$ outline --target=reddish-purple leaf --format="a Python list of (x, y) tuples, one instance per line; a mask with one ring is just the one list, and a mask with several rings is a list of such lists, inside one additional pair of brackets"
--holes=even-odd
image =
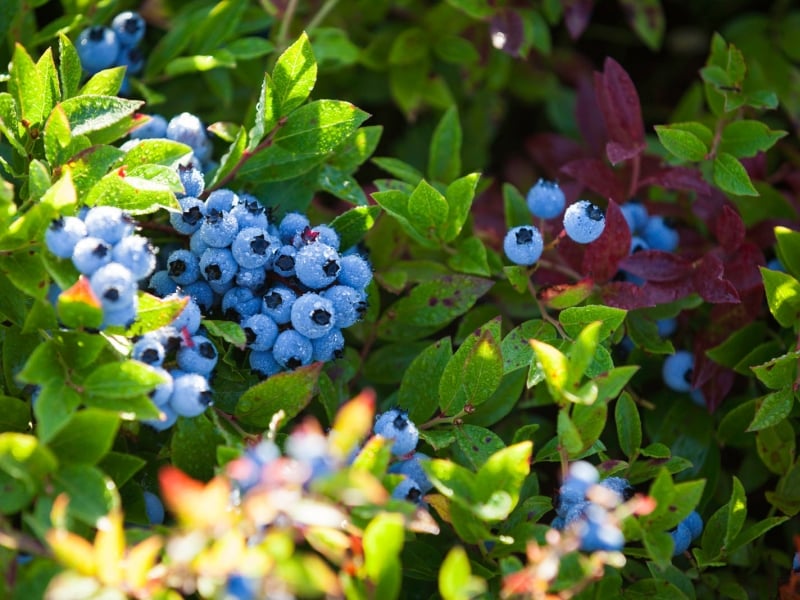
[(644, 128), (638, 94), (632, 80), (620, 64), (610, 58), (606, 58), (603, 72), (594, 74), (595, 91), (610, 141), (606, 144), (606, 154), (613, 165), (639, 155), (645, 148)]
[(519, 57), (521, 48), (524, 42), (525, 34), (523, 21), (518, 12), (511, 9), (504, 9), (494, 14), (490, 23), (490, 33), (493, 45), (498, 49), (514, 57)]
[(673, 280), (668, 282), (664, 282), (646, 281), (642, 288), (647, 297), (648, 301), (653, 305), (669, 303), (684, 298), (694, 291), (691, 278), (686, 278)]
[(727, 259), (724, 264), (724, 277), (731, 282), (740, 294), (747, 291), (755, 290), (760, 294), (763, 288), (763, 281), (759, 267), (765, 265), (766, 261), (762, 250), (747, 240), (739, 246), (734, 254)]
[(733, 385), (735, 377), (735, 372), (714, 362), (706, 355), (706, 351), (722, 341), (714, 337), (707, 338), (701, 334), (696, 340), (692, 349), (695, 358), (692, 376), (692, 386), (701, 390), (708, 410), (712, 413), (719, 407), (730, 391)]
[(526, 140), (525, 145), (529, 154), (534, 161), (543, 168), (551, 179), (555, 179), (563, 165), (571, 161), (585, 156), (585, 151), (577, 141), (557, 134), (547, 133), (532, 136)]
[(724, 250), (727, 252), (733, 252), (740, 246), (744, 239), (745, 235), (745, 225), (738, 213), (730, 205), (725, 205), (712, 222), (712, 228), (715, 236)]
[(609, 200), (605, 213), (606, 222), (604, 230), (599, 238), (587, 246), (582, 258), (582, 273), (587, 276), (592, 277), (600, 284), (609, 280), (619, 271), (619, 262), (629, 254), (631, 242), (631, 233), (626, 221), (618, 206), (613, 200)]
[(608, 139), (608, 135), (605, 126), (598, 104), (591, 78), (583, 77), (578, 81), (575, 112), (576, 122), (582, 138), (588, 147), (591, 155), (595, 157), (602, 156)]
[(706, 301), (714, 304), (718, 303), (739, 302), (739, 295), (731, 282), (723, 278), (724, 266), (720, 259), (712, 254), (706, 254), (696, 265), (691, 277), (696, 292)]
[(668, 189), (686, 191), (693, 191), (699, 194), (710, 194), (712, 189), (709, 185), (702, 177), (701, 173), (696, 169), (685, 167), (665, 167), (652, 173), (644, 174), (642, 178), (642, 185), (653, 186), (660, 186)]
[(615, 171), (603, 161), (595, 158), (581, 158), (567, 163), (561, 168), (562, 172), (572, 177), (581, 183), (587, 188), (601, 196), (612, 199), (619, 204), (625, 201), (627, 195), (625, 186)]
[(660, 282), (666, 282), (687, 277), (691, 274), (691, 263), (685, 259), (674, 253), (657, 250), (643, 250), (624, 258), (619, 265), (621, 269), (649, 281)]
[(626, 310), (632, 310), (640, 308), (650, 307), (655, 305), (649, 298), (643, 288), (633, 283), (627, 282), (614, 281), (607, 284), (601, 291), (601, 295), (602, 303), (609, 306)]
[(562, 5), (564, 13), (564, 19), (570, 36), (573, 40), (579, 38), (589, 24), (594, 5), (594, 0), (562, 0)]

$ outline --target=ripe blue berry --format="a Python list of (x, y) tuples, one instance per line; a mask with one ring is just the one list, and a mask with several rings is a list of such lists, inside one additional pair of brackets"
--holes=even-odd
[(677, 329), (677, 320), (674, 318), (664, 318), (656, 321), (657, 328), (658, 334), (661, 338), (665, 339), (670, 337)]
[(56, 218), (52, 221), (45, 233), (45, 242), (48, 248), (52, 253), (60, 258), (71, 258), (76, 244), (87, 235), (86, 227), (83, 221), (77, 217), (69, 216)]
[(419, 433), (416, 426), (408, 417), (407, 412), (399, 409), (391, 409), (377, 416), (373, 430), (375, 434), (394, 441), (391, 451), (395, 456), (404, 456), (414, 451), (417, 445), (419, 438)]
[(107, 309), (104, 308), (103, 315), (103, 321), (101, 325), (101, 329), (113, 326), (118, 326), (128, 329), (134, 322), (137, 315), (137, 305), (138, 307), (137, 297), (134, 295), (127, 304)]
[(627, 500), (631, 498), (634, 492), (633, 488), (627, 479), (619, 477), (612, 476), (601, 481), (599, 485), (604, 487), (616, 493), (620, 498), (620, 500)]
[(178, 415), (170, 404), (165, 404), (158, 407), (161, 412), (161, 415), (159, 419), (142, 420), (142, 423), (148, 425), (158, 431), (163, 431), (173, 426), (177, 420)]
[[(203, 172), (192, 163), (185, 165), (178, 166), (178, 174), (181, 182), (184, 188), (184, 196), (199, 198), (205, 188), (205, 184)], [(166, 130), (166, 121), (165, 128)]]
[(404, 500), (417, 504), (422, 502), (423, 493), (416, 481), (407, 477), (395, 487), (392, 492), (391, 497), (395, 499)]
[(239, 268), (234, 280), (235, 285), (248, 288), (254, 290), (261, 288), (266, 280), (266, 272), (263, 268), (259, 269), (249, 269)]
[(266, 351), (272, 348), (279, 332), (278, 327), (274, 320), (264, 314), (259, 313), (251, 315), (242, 321), (241, 325), (246, 336), (248, 347), (256, 351)]
[(628, 252), (632, 255), (640, 251), (647, 250), (650, 248), (649, 244), (642, 238), (638, 236), (634, 235), (631, 239), (630, 251)]
[(198, 281), (182, 287), (183, 294), (190, 296), (202, 312), (208, 312), (213, 306), (215, 299), (214, 293), (207, 281), (198, 280)]
[(148, 284), (148, 289), (158, 296), (163, 297), (173, 293), (177, 290), (178, 285), (170, 276), (167, 270), (159, 270), (152, 275)]
[(168, 123), (166, 133), (166, 138), (183, 143), (191, 147), (195, 155), (202, 163), (209, 153), (209, 141), (206, 134), (205, 128), (198, 117), (190, 113), (184, 112), (172, 118)]
[(395, 462), (389, 469), (389, 473), (395, 473), (404, 475), (415, 482), (423, 494), (431, 490), (433, 486), (420, 463), (431, 459), (426, 454), (419, 452), (415, 452), (413, 456), (406, 460)]
[(212, 396), (207, 379), (198, 373), (187, 373), (175, 377), (173, 391), (169, 404), (177, 415), (189, 418), (199, 416), (212, 404)]
[[(185, 329), (191, 334), (196, 333), (200, 326), (202, 317), (200, 307), (193, 297), (190, 296), (183, 309), (173, 320), (170, 326), (179, 331)], [(185, 292), (181, 297), (187, 295)]]
[(137, 280), (143, 279), (148, 276), (154, 271), (156, 264), (156, 258), (154, 249), (148, 238), (137, 235), (129, 235), (113, 246), (112, 255), (113, 260), (121, 264), (129, 269)]
[(644, 205), (637, 201), (630, 201), (620, 206), (621, 212), (627, 223), (632, 234), (640, 234), (644, 229), (648, 221), (649, 217), (647, 209)]
[(690, 392), (692, 388), (691, 386), (692, 374), (694, 363), (694, 357), (692, 353), (684, 350), (680, 350), (665, 358), (662, 369), (662, 374), (665, 384), (671, 389), (678, 392)]
[(151, 115), (147, 115), (147, 121), (141, 125), (136, 126), (136, 128), (130, 131), (129, 135), (131, 139), (153, 139), (164, 138), (166, 134), (167, 122), (163, 116), (156, 114)]
[(678, 233), (674, 228), (667, 224), (662, 216), (651, 216), (648, 220), (646, 225), (643, 230), (642, 235), (649, 246), (653, 249), (671, 252), (677, 249), (679, 242), (679, 237)]
[(692, 540), (692, 535), (690, 529), (682, 521), (676, 529), (669, 532), (674, 542), (673, 556), (677, 556), (688, 550)]
[(125, 11), (116, 15), (112, 22), (111, 27), (116, 35), (120, 45), (130, 48), (137, 45), (142, 39), (145, 33), (146, 28), (146, 24), (143, 18), (138, 13), (130, 11)]
[(529, 210), (534, 216), (546, 219), (550, 219), (558, 216), (564, 210), (565, 202), (565, 197), (563, 192), (557, 182), (539, 179), (537, 183), (530, 189), (527, 195), (527, 205)]
[(190, 235), (189, 240), (189, 250), (198, 257), (202, 255), (205, 250), (211, 247), (207, 244), (203, 238), (200, 230), (199, 229)]
[(214, 208), (210, 209), (206, 206), (206, 216), (200, 228), (200, 233), (203, 240), (208, 246), (216, 248), (225, 248), (230, 246), (238, 234), (238, 221), (228, 212), (223, 212), (219, 211)]
[(683, 521), (683, 523), (689, 530), (693, 540), (699, 537), (702, 533), (704, 524), (702, 518), (697, 511), (691, 511)]
[(206, 200), (206, 215), (213, 211), (229, 213), (239, 201), (238, 195), (231, 190), (222, 188), (211, 192)]
[(126, 67), (126, 71), (125, 76), (137, 75), (141, 73), (144, 67), (144, 53), (138, 48), (129, 48), (122, 46), (124, 47), (120, 47), (120, 52), (115, 61), (115, 66), (122, 66)]
[(356, 253), (343, 255), (340, 260), (340, 270), (337, 278), (338, 283), (352, 287), (359, 290), (364, 290), (371, 281), (373, 276), (371, 267), (368, 261), (362, 256)]
[(200, 335), (194, 335), (191, 339), (191, 344), (184, 345), (178, 350), (176, 358), (177, 364), (179, 368), (188, 373), (195, 373), (207, 376), (211, 374), (218, 361), (218, 354), (216, 348), (212, 342), (205, 337)]
[(283, 369), (280, 364), (276, 361), (271, 351), (255, 351), (255, 350), (250, 353), (249, 360), (250, 367), (258, 376), (265, 378), (269, 377), (282, 371)]
[(320, 289), (331, 285), (336, 279), (340, 270), (340, 256), (336, 250), (322, 242), (314, 242), (299, 249), (295, 258), (295, 275), (302, 284), (312, 289)]
[(514, 264), (529, 266), (538, 261), (542, 253), (544, 246), (542, 237), (538, 229), (533, 226), (518, 226), (509, 230), (505, 236), (503, 246), (506, 255)]
[(281, 332), (276, 339), (272, 350), (273, 356), (277, 363), (285, 369), (293, 370), (298, 367), (308, 365), (312, 361), (313, 348), (310, 340), (293, 329), (288, 329)]
[(190, 251), (181, 249), (173, 252), (167, 259), (167, 270), (170, 276), (177, 284), (182, 286), (190, 284), (199, 279), (200, 275), (200, 266), (199, 261), (196, 255)]
[(199, 263), (201, 273), (204, 278), (211, 284), (215, 283), (222, 286), (231, 283), (238, 269), (238, 265), (234, 259), (230, 250), (226, 248), (208, 248), (201, 256)]
[(165, 369), (156, 366), (152, 368), (163, 377), (163, 382), (156, 386), (150, 394), (150, 398), (157, 407), (163, 407), (168, 403), (173, 391), (173, 376)]
[[(608, 521), (606, 512), (602, 508), (595, 506), (587, 508), (587, 519), (579, 524), (578, 534), (581, 540), (580, 549), (587, 552), (601, 551), (618, 551), (623, 548), (625, 540), (621, 531), (612, 523)], [(593, 515), (594, 509), (596, 509), (597, 515)]]
[(223, 313), (227, 319), (238, 322), (243, 319), (260, 312), (263, 297), (255, 295), (253, 291), (249, 288), (234, 286), (223, 295), (221, 307)]
[(338, 251), (340, 248), (340, 238), (338, 233), (331, 227), (327, 225), (321, 224), (311, 228), (310, 233), (316, 240), (328, 245)]
[(144, 491), (143, 494), (145, 505), (145, 509), (148, 520), (152, 525), (158, 525), (163, 524), (165, 517), (165, 511), (163, 503), (158, 496), (153, 493), (148, 491)]
[(244, 229), (248, 227), (256, 227), (265, 230), (269, 227), (269, 220), (265, 209), (256, 197), (248, 194), (240, 194), (238, 204), (231, 209), (231, 214), (237, 219), (240, 229)]
[(581, 244), (587, 244), (592, 242), (599, 238), (605, 227), (605, 215), (600, 207), (586, 200), (580, 200), (570, 205), (565, 211), (563, 221), (563, 225), (567, 235), (574, 241)]
[(99, 238), (113, 245), (132, 233), (134, 228), (134, 223), (131, 217), (120, 209), (112, 206), (97, 206), (89, 209), (84, 219), (88, 235)]
[(158, 336), (145, 334), (133, 345), (131, 357), (136, 360), (143, 362), (151, 366), (160, 367), (163, 363), (166, 355), (166, 351)]
[(280, 244), (278, 240), (269, 236), (264, 229), (249, 226), (238, 233), (231, 246), (232, 255), (241, 268), (253, 269), (258, 268), (269, 268), (275, 253), (279, 250)]
[(276, 254), (274, 255), (272, 265), (274, 272), (283, 277), (291, 277), (295, 275), (295, 260), (297, 253), (297, 251), (295, 247), (291, 245), (283, 245), (278, 250)]
[(120, 45), (116, 35), (112, 29), (100, 26), (93, 26), (82, 31), (77, 39), (76, 48), (82, 67), (88, 74), (92, 75), (113, 66), (119, 52)]
[(310, 226), (310, 222), (306, 216), (300, 213), (295, 212), (291, 212), (286, 214), (279, 225), (279, 229), (280, 239), (283, 244), (293, 244), (296, 237), (300, 236), (305, 229)]
[(297, 332), (310, 339), (322, 337), (333, 328), (336, 322), (336, 315), (331, 301), (315, 293), (306, 293), (296, 299), (291, 310), (291, 323)]
[(170, 222), (172, 226), (179, 234), (190, 235), (199, 230), (204, 222), (205, 216), (205, 203), (194, 196), (186, 196), (178, 200), (181, 207), (181, 212), (170, 212)]
[(339, 328), (332, 328), (329, 332), (318, 338), (311, 340), (312, 344), (312, 360), (326, 362), (340, 358), (344, 355), (344, 351), (345, 340)]
[(111, 262), (97, 269), (90, 277), (90, 285), (93, 291), (100, 301), (104, 311), (116, 311), (132, 304), (136, 295), (137, 285), (132, 273), (126, 268), (118, 263)]
[(284, 286), (275, 286), (268, 292), (264, 296), (262, 308), (262, 312), (272, 318), (279, 325), (285, 324), (290, 322), (292, 306), (297, 298), (296, 294), (290, 289)]
[(367, 309), (367, 303), (363, 292), (349, 286), (341, 285), (334, 285), (322, 292), (322, 296), (331, 301), (336, 318), (336, 327), (343, 328), (349, 327), (358, 321), (362, 318)]

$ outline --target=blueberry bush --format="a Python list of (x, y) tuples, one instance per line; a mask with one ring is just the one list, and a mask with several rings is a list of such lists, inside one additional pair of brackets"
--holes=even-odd
[(800, 379), (800, 11), (789, 2), (493, 0), (7, 0), (0, 7), (0, 598), (71, 599), (466, 598), (800, 598), (800, 463), (796, 457)]

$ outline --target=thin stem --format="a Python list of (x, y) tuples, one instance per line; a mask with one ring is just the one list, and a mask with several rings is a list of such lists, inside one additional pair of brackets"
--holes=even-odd
[(528, 289), (533, 299), (536, 303), (542, 319), (554, 326), (561, 337), (566, 340), (572, 340), (566, 333), (558, 320), (550, 316), (543, 304), (538, 297), (538, 296), (532, 282), (529, 277), (528, 282)]
[(319, 26), (321, 22), (325, 19), (332, 9), (337, 5), (339, 0), (327, 0), (308, 24), (305, 30), (309, 33)]
[(540, 258), (538, 262), (540, 267), (552, 270), (563, 274), (577, 281), (583, 280), (584, 276), (567, 266), (553, 261), (552, 260)]
[(469, 413), (462, 411), (457, 414), (452, 416), (441, 416), (435, 417), (417, 427), (418, 429), (425, 430), (430, 429), (440, 424), (452, 424), (457, 421), (461, 419)]
[(286, 47), (290, 26), (297, 8), (298, 0), (289, 0), (282, 19), (277, 41), (277, 48), (281, 51)]

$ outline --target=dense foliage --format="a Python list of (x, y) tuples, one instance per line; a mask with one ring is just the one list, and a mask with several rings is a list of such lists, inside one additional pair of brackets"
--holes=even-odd
[(0, 6), (0, 220), (0, 597), (21, 599), (342, 597), (353, 598), (800, 598), (800, 464), (796, 458), (800, 348), (800, 164), (800, 12), (789, 3), (544, 0), (529, 2), (478, 0), (194, 0), (5, 0)]

